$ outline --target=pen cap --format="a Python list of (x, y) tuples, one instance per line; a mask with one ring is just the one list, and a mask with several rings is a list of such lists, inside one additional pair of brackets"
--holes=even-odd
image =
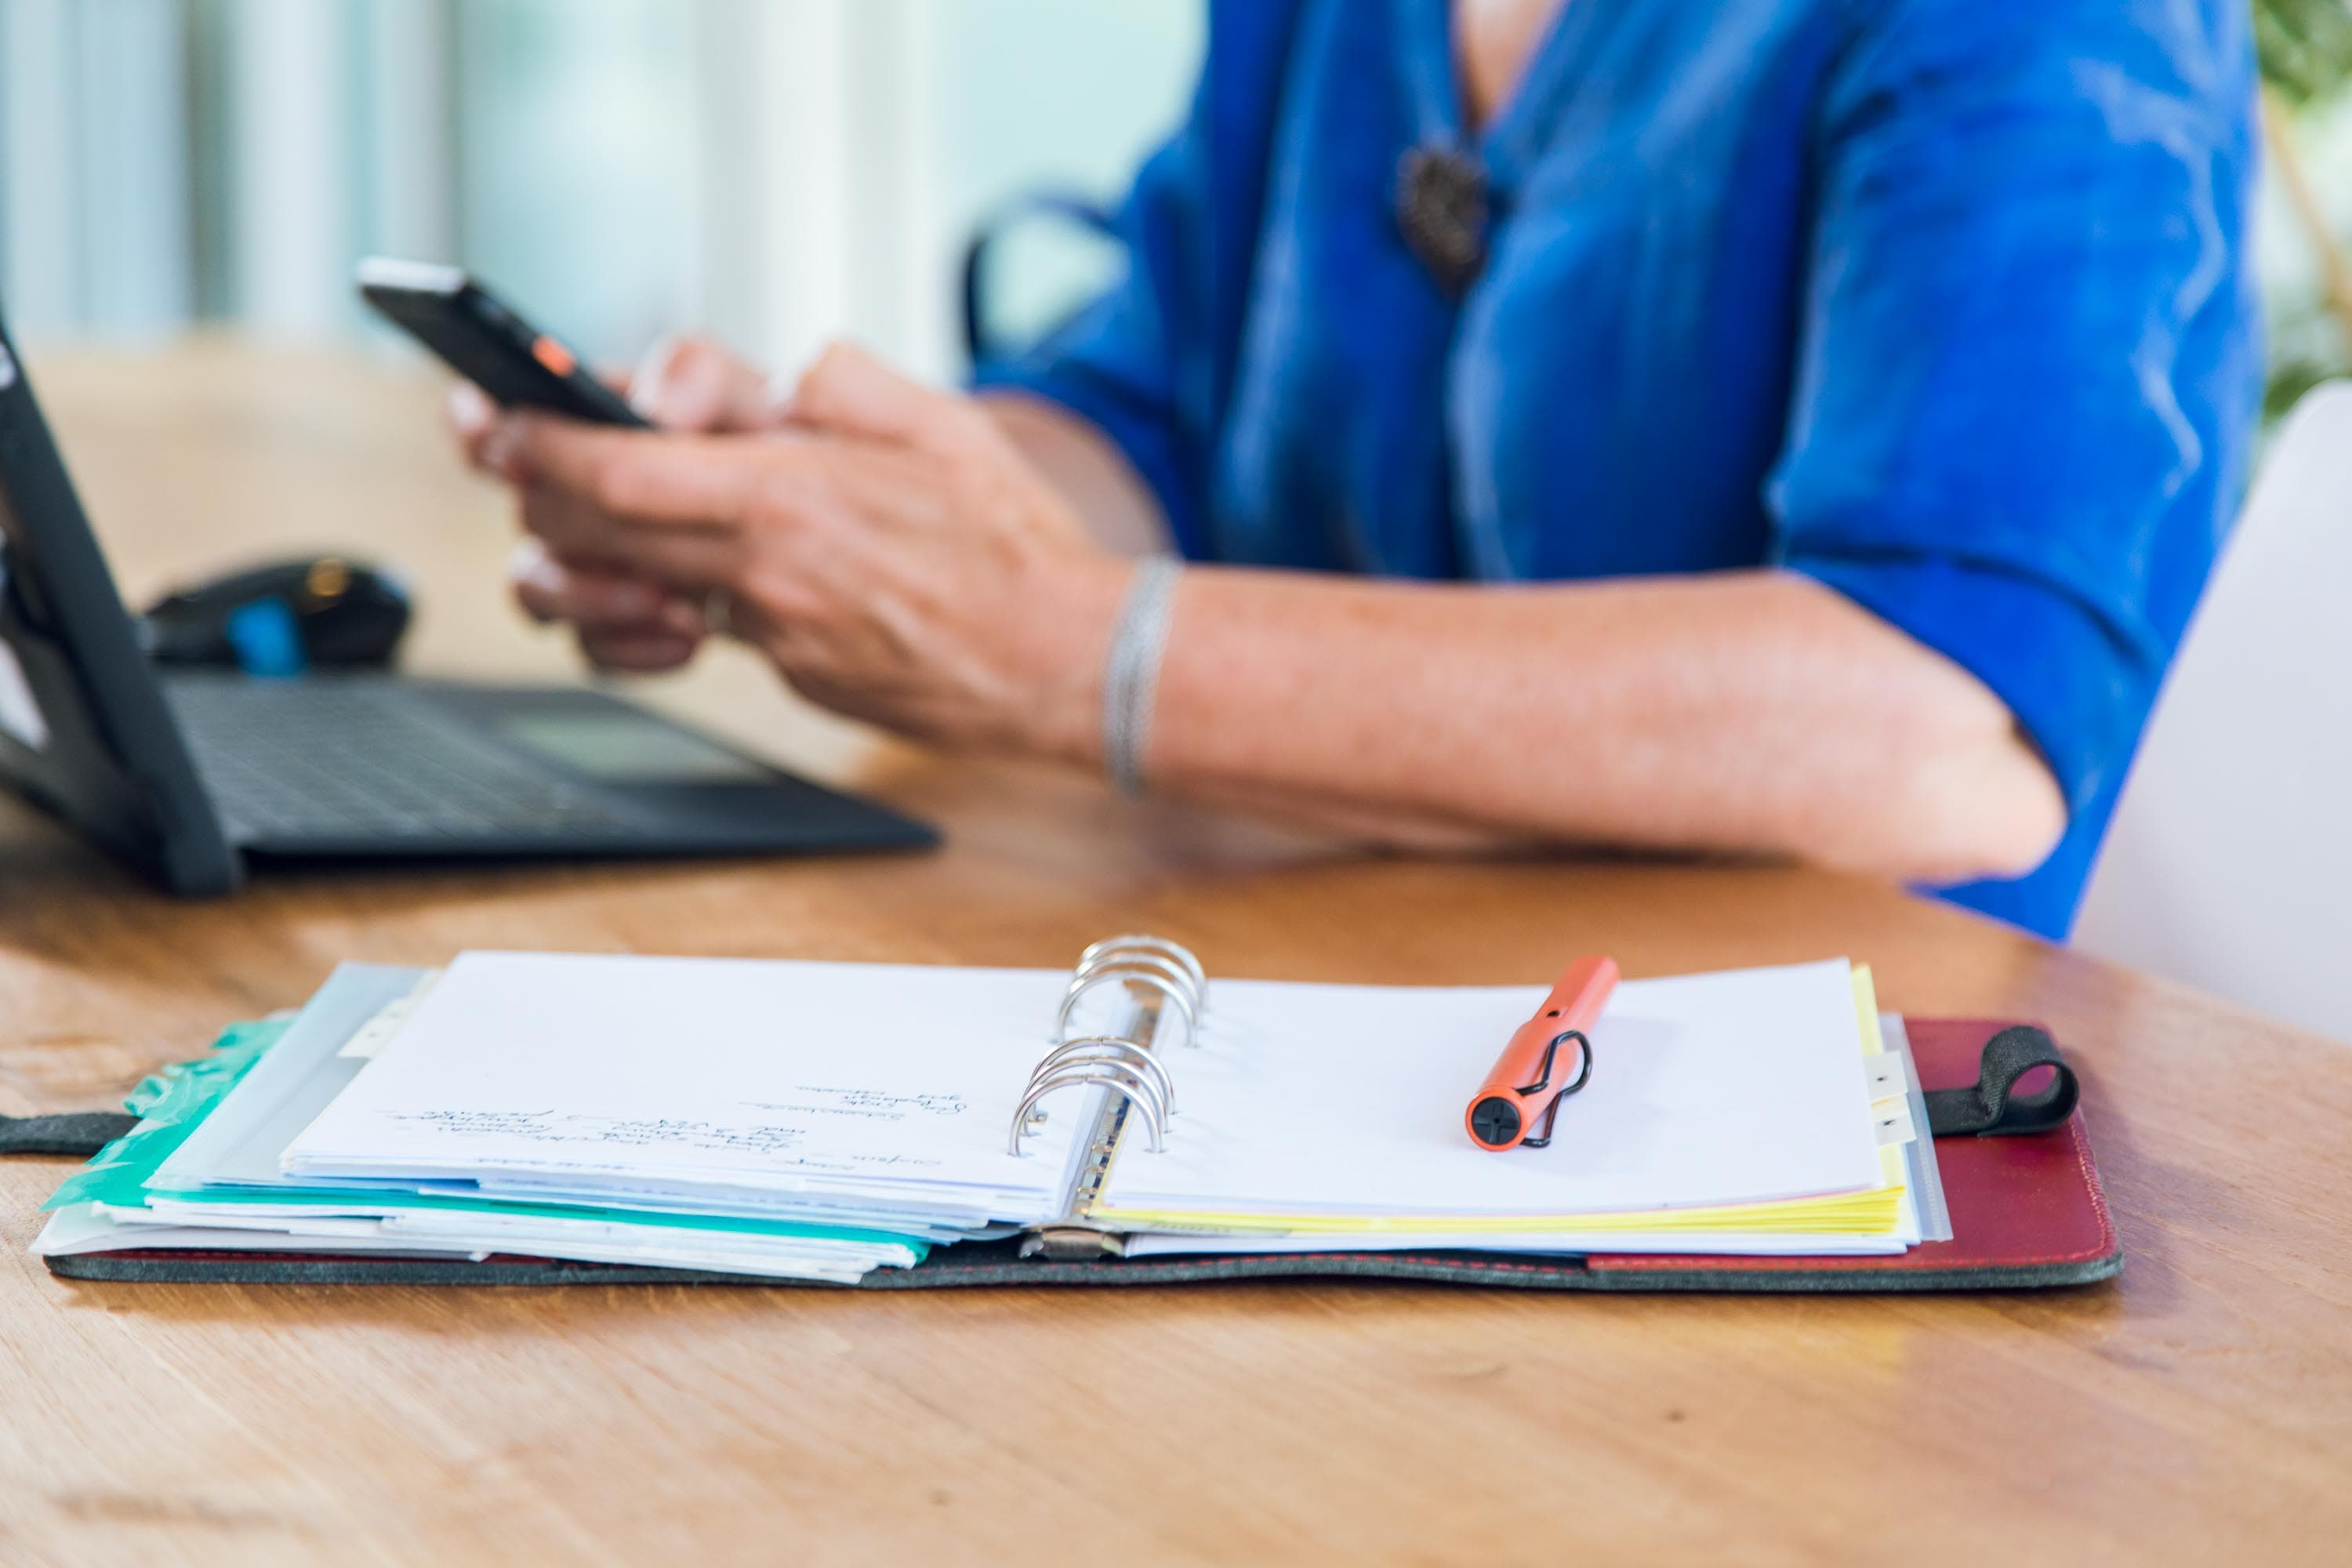
[(1618, 966), (1612, 958), (1595, 955), (1579, 958), (1562, 973), (1531, 1026), (1550, 1023), (1555, 1033), (1563, 1030), (1588, 1031), (1600, 1015), (1621, 978)]
[(1569, 1081), (1580, 1060), (1589, 1062), (1589, 1054), (1572, 1050), (1563, 1061), (1553, 1045), (1564, 1035), (1590, 1031), (1620, 978), (1616, 963), (1605, 955), (1579, 958), (1565, 970), (1535, 1016), (1516, 1030), (1465, 1112), (1465, 1126), (1475, 1142), (1493, 1152), (1516, 1146)]

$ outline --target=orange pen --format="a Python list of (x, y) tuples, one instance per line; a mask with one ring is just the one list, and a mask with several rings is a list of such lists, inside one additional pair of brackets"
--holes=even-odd
[[(1465, 1112), (1465, 1125), (1473, 1141), (1484, 1149), (1499, 1152), (1521, 1145), (1537, 1149), (1549, 1143), (1560, 1100), (1583, 1087), (1591, 1071), (1592, 1055), (1588, 1035), (1621, 977), (1617, 964), (1606, 956), (1586, 956), (1574, 961), (1562, 974), (1535, 1016), (1517, 1028)], [(1573, 1040), (1581, 1056), (1574, 1081), (1565, 1082), (1559, 1058), (1561, 1047)], [(1541, 1136), (1528, 1135), (1539, 1113), (1545, 1117)]]

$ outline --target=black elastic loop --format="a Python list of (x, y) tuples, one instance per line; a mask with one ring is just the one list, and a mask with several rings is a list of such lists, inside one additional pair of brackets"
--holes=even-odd
[(0, 1117), (0, 1154), (29, 1154), (93, 1156), (109, 1143), (129, 1133), (138, 1124), (138, 1117), (118, 1112), (82, 1112), (25, 1117)]
[[(2080, 1098), (2077, 1079), (2050, 1036), (2040, 1028), (2020, 1026), (2002, 1030), (1986, 1044), (1980, 1059), (1979, 1082), (1969, 1088), (1924, 1091), (1930, 1129), (1934, 1136), (1976, 1135), (1993, 1136), (2042, 1132), (2060, 1126), (2071, 1117)], [(2016, 1082), (2028, 1072), (2044, 1066), (2053, 1070), (2049, 1087), (2032, 1094), (2011, 1094)]]

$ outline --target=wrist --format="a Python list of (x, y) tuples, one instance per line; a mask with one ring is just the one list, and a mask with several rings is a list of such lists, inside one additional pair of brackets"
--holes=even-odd
[(1007, 721), (1013, 749), (1043, 758), (1092, 768), (1102, 760), (1102, 715), (1105, 662), (1134, 562), (1088, 550), (1056, 564), (1051, 587), (1020, 601), (1021, 626), (1016, 629), (1032, 678), (1018, 684), (1024, 694)]
[(1172, 621), (1183, 563), (1176, 555), (1156, 554), (1139, 561), (1127, 585), (1113, 624), (1104, 670), (1100, 725), (1103, 772), (1119, 794), (1133, 800), (1146, 794), (1149, 759), (1162, 660)]

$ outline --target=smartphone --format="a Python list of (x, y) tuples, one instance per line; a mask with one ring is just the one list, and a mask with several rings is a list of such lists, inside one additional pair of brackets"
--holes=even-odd
[(373, 257), (359, 263), (357, 280), (362, 297), (502, 406), (535, 409), (593, 423), (643, 428), (651, 426), (622, 396), (593, 376), (559, 340), (534, 328), (458, 267)]

